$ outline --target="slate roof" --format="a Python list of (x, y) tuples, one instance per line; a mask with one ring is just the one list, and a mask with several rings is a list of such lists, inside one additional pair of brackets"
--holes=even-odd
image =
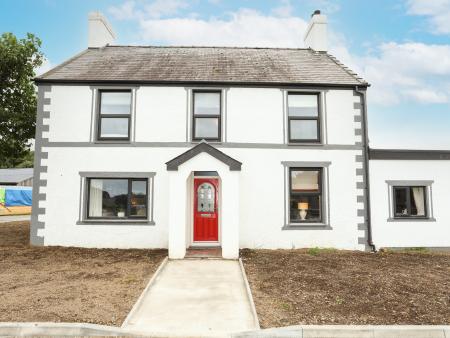
[(143, 46), (106, 46), (102, 48), (90, 48), (46, 73), (36, 78), (36, 82), (108, 82), (175, 83), (218, 83), (241, 84), (299, 84), (349, 86), (365, 86), (369, 84), (344, 66), (330, 54), (323, 52), (316, 52), (310, 49), (263, 48), (213, 47), (165, 47)]
[(0, 169), (0, 184), (10, 183), (18, 183), (33, 177), (33, 168), (18, 168), (16, 169)]

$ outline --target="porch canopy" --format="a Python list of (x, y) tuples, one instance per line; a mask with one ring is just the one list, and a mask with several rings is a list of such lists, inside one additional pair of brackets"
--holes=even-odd
[(193, 228), (193, 198), (194, 172), (217, 172), (220, 184), (218, 192), (219, 196), (219, 243), (222, 248), (222, 257), (229, 259), (237, 259), (239, 255), (239, 182), (241, 163), (204, 141), (166, 163), (169, 176), (169, 258), (176, 259), (181, 259), (185, 257), (186, 249), (193, 244), (192, 232)]

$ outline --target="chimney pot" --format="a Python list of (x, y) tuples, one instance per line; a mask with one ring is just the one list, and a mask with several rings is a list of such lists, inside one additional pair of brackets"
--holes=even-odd
[(103, 47), (108, 44), (114, 44), (116, 36), (111, 26), (105, 17), (102, 13), (97, 11), (89, 13), (88, 18), (88, 48), (96, 48)]
[(320, 10), (315, 10), (311, 18), (307, 29), (304, 38), (304, 44), (306, 48), (310, 48), (316, 51), (327, 51), (327, 17), (322, 14)]

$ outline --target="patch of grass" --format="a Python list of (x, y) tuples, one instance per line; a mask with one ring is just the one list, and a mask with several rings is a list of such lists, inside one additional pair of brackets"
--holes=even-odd
[(309, 255), (316, 256), (322, 253), (327, 253), (336, 252), (337, 250), (338, 249), (330, 248), (323, 248), (313, 247), (315, 248), (311, 248), (307, 249), (307, 252)]

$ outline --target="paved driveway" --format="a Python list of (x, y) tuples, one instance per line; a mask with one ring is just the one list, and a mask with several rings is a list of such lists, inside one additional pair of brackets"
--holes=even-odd
[(220, 260), (175, 260), (167, 263), (144, 297), (143, 301), (129, 319), (125, 328), (143, 332), (162, 333), (166, 332), (172, 335), (189, 336), (222, 335), (242, 331), (258, 329), (256, 320), (253, 315), (250, 301), (247, 294), (245, 284), (238, 261)]

